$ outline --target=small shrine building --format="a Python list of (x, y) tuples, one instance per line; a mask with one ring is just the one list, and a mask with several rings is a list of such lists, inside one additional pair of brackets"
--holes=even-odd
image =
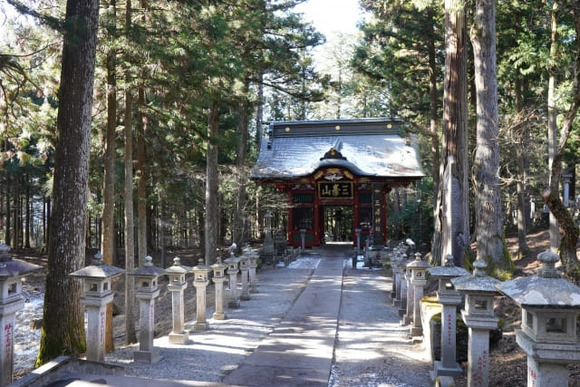
[(374, 245), (383, 245), (387, 238), (387, 214), (386, 195), (394, 187), (404, 187), (422, 178), (423, 174), (415, 141), (402, 138), (401, 131), (404, 121), (394, 118), (368, 118), (364, 119), (271, 122), (268, 137), (263, 139), (258, 159), (251, 173), (251, 178), (262, 184), (273, 184), (279, 190), (287, 194), (290, 205), (286, 232), (289, 245), (300, 246), (305, 233), (305, 247), (317, 246), (333, 240), (356, 242), (357, 232), (361, 235), (361, 246), (371, 234)]

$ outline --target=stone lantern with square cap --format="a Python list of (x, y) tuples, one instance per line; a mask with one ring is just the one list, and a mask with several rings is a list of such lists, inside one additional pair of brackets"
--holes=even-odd
[(431, 277), (438, 281), (437, 300), (442, 305), (441, 322), (441, 361), (434, 361), (434, 369), (431, 374), (432, 379), (435, 380), (440, 376), (456, 376), (461, 374), (462, 370), (456, 360), (456, 322), (457, 306), (462, 302), (462, 296), (457, 291), (450, 280), (457, 277), (469, 275), (469, 272), (463, 268), (455, 266), (453, 262), (453, 255), (447, 254), (444, 266), (437, 266), (429, 268), (428, 271)]
[(139, 300), (140, 308), (139, 351), (134, 352), (134, 360), (150, 363), (157, 362), (160, 358), (158, 349), (153, 346), (154, 337), (155, 315), (154, 311), (155, 301), (159, 294), (158, 281), (158, 277), (165, 273), (164, 269), (154, 266), (152, 262), (152, 257), (146, 256), (144, 266), (127, 273), (135, 278), (135, 297)]
[(246, 301), (250, 299), (249, 286), (249, 269), (250, 261), (249, 256), (244, 255), (240, 257), (240, 266), (241, 278), (242, 286), (240, 295), (240, 299)]
[(81, 302), (85, 305), (87, 312), (86, 349), (86, 359), (93, 361), (104, 361), (105, 343), (106, 311), (106, 305), (113, 300), (114, 296), (112, 292), (111, 279), (125, 272), (121, 269), (104, 263), (101, 252), (94, 255), (94, 257), (91, 265), (85, 267), (70, 274), (70, 276), (81, 279), (83, 283), (84, 295)]
[(472, 276), (457, 277), (450, 280), (458, 292), (466, 295), (465, 308), (462, 312), (462, 318), (469, 330), (468, 341), (468, 386), (472, 387), (489, 385), (489, 331), (497, 328), (498, 319), (494, 313), (494, 297), (498, 292), (495, 287), (502, 282), (486, 275), (485, 270), (487, 264), (483, 259), (478, 259), (473, 263), (474, 269)]
[(173, 265), (166, 269), (164, 273), (169, 279), (168, 289), (172, 295), (172, 314), (173, 328), (168, 337), (169, 342), (173, 344), (184, 344), (189, 340), (189, 335), (184, 329), (185, 324), (184, 315), (184, 291), (187, 287), (186, 274), (190, 272), (191, 267), (181, 265), (180, 258), (175, 256)]
[(522, 309), (522, 318), (521, 329), (516, 331), (516, 341), (527, 355), (528, 373), (527, 379), (529, 386), (564, 386), (568, 385), (568, 364), (580, 362), (580, 343), (577, 337), (576, 321), (580, 308), (580, 288), (561, 278), (560, 273), (555, 269), (555, 265), (559, 258), (557, 254), (548, 250), (537, 255), (542, 264), (536, 275), (520, 278), (497, 285), (496, 289), (515, 301)]
[(215, 311), (212, 317), (216, 320), (222, 320), (227, 319), (224, 310), (223, 303), (224, 299), (223, 284), (225, 280), (225, 271), (228, 266), (222, 263), (220, 258), (216, 264), (211, 265), (213, 272), (213, 277), (212, 279), (215, 285)]
[(239, 271), (238, 266), (240, 262), (240, 258), (236, 257), (231, 257), (223, 261), (228, 265), (227, 272), (229, 276), (229, 300), (228, 305), (232, 308), (240, 308), (240, 302), (237, 290), (237, 275)]
[(257, 279), (256, 272), (258, 264), (259, 255), (255, 252), (251, 250), (248, 254), (249, 260), (250, 261), (249, 266), (249, 273), (250, 289), (250, 293), (257, 293)]
[(3, 334), (0, 344), (0, 363), (2, 366), (0, 369), (0, 385), (4, 386), (10, 384), (13, 378), (14, 358), (14, 340), (15, 314), (24, 307), (24, 299), (22, 295), (22, 278), (43, 268), (40, 266), (16, 259), (12, 259), (9, 246), (5, 244), (0, 244), (0, 322)]
[(203, 263), (193, 267), (191, 271), (194, 275), (194, 279), (193, 284), (196, 289), (196, 321), (191, 329), (195, 332), (207, 331), (208, 327), (206, 319), (206, 290), (209, 283), (209, 272), (213, 269), (204, 263)]
[(414, 260), (407, 264), (407, 270), (410, 270), (411, 274), (411, 283), (413, 287), (412, 324), (410, 331), (411, 336), (422, 336), (421, 311), (421, 303), (424, 293), (424, 289), (427, 284), (427, 270), (431, 267), (430, 264), (422, 259), (421, 253), (415, 253), (415, 260)]

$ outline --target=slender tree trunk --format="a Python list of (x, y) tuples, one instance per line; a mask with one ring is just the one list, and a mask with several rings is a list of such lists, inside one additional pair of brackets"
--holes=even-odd
[[(555, 156), (557, 145), (557, 134), (558, 130), (557, 125), (556, 88), (557, 66), (558, 60), (555, 59), (549, 67), (548, 100), (547, 99), (548, 107), (548, 166), (549, 170), (553, 169)], [(551, 35), (550, 58), (556, 58), (558, 52), (558, 27), (559, 1), (554, 0), (552, 4), (551, 21)], [(558, 223), (554, 213), (550, 210), (549, 222), (550, 247), (554, 250), (558, 249), (560, 242), (560, 235)], [(556, 182), (551, 182), (552, 174), (550, 174), (548, 183), (550, 187), (554, 186), (558, 188), (560, 176), (555, 176)], [(562, 166), (556, 166), (558, 169)], [(555, 191), (559, 192), (559, 188)]]
[(57, 120), (57, 132), (55, 144), (55, 161), (54, 170), (52, 223), (48, 251), (48, 260), (43, 320), (40, 347), (36, 363), (39, 366), (60, 355), (68, 355), (77, 356), (85, 351), (84, 316), (81, 300), (82, 289), (78, 280), (72, 278), (69, 274), (81, 268), (85, 260), (85, 238), (90, 146), (90, 136), (99, 6), (98, 0), (68, 0), (66, 8), (65, 24), (68, 28), (64, 37)]
[[(445, 48), (446, 52), (444, 86), (442, 149), (440, 161), (439, 176), (440, 182), (434, 216), (435, 223), (432, 247), (432, 261), (437, 264), (443, 262), (442, 255), (450, 253), (443, 251), (442, 241), (444, 205), (452, 205), (452, 213), (453, 223), (450, 237), (452, 241), (452, 254), (456, 266), (463, 266), (465, 250), (465, 245), (469, 240), (469, 211), (468, 178), (467, 121), (467, 60), (466, 39), (467, 41), (465, 3), (460, 0), (445, 0)], [(454, 189), (453, 198), (453, 203), (444, 204), (443, 185), (441, 177), (448, 166), (449, 156), (453, 156), (455, 162), (453, 184)]]
[[(572, 104), (566, 115), (559, 133), (560, 137), (554, 155), (554, 159), (550, 171), (550, 184), (549, 189), (545, 190), (542, 195), (545, 202), (560, 224), (563, 234), (560, 246), (560, 255), (565, 273), (576, 282), (580, 281), (580, 265), (577, 255), (577, 248), (579, 237), (579, 230), (571, 214), (564, 205), (560, 197), (559, 186), (558, 182), (562, 172), (562, 161), (567, 142), (580, 106), (580, 6), (577, 2), (572, 5), (576, 35), (576, 54), (573, 71), (573, 95)], [(559, 55), (556, 49), (555, 55)]]
[(145, 264), (145, 258), (148, 254), (147, 247), (148, 247), (147, 234), (147, 175), (145, 169), (146, 159), (145, 135), (147, 127), (147, 117), (142, 111), (145, 106), (145, 91), (143, 86), (139, 86), (139, 102), (138, 100), (139, 109), (137, 131), (137, 191), (138, 247), (138, 256), (139, 268)]
[[(233, 219), (233, 240), (240, 248), (247, 240), (247, 228), (246, 223), (247, 215), (245, 211), (246, 203), (246, 179), (245, 166), (247, 150), (248, 136), (248, 123), (249, 119), (248, 115), (247, 100), (243, 100), (239, 105), (238, 129), (240, 134), (240, 140), (238, 144), (238, 151), (236, 157), (236, 166), (237, 172), (235, 177), (238, 181)], [(246, 88), (247, 91), (247, 83)]]
[(216, 262), (216, 250), (218, 247), (218, 236), (219, 226), (218, 221), (219, 217), (218, 198), (218, 188), (219, 184), (218, 173), (218, 153), (217, 138), (219, 134), (219, 106), (217, 101), (213, 101), (209, 110), (208, 124), (209, 132), (207, 156), (206, 183), (206, 204), (205, 227), (205, 263), (210, 265)]
[[(139, 268), (145, 264), (145, 258), (148, 254), (147, 247), (148, 247), (147, 232), (147, 189), (146, 156), (145, 135), (147, 128), (148, 120), (147, 116), (144, 112), (146, 105), (145, 89), (143, 83), (139, 86), (138, 103), (137, 148), (137, 202), (138, 236), (137, 240), (138, 246), (138, 256)], [(145, 0), (141, 0), (142, 18), (144, 26), (146, 23), (146, 16), (147, 3)], [(145, 75), (141, 74), (142, 82)]]
[[(440, 150), (439, 147), (439, 134), (440, 130), (439, 125), (438, 109), (439, 103), (437, 87), (439, 68), (436, 62), (436, 52), (435, 37), (433, 32), (433, 28), (429, 28), (428, 48), (429, 58), (429, 79), (430, 113), (430, 124), (431, 146), (431, 151), (433, 158), (432, 175), (433, 173), (433, 188), (434, 196), (436, 197), (439, 187)], [(434, 12), (431, 6), (428, 10), (431, 24), (434, 24)]]
[[(115, 197), (115, 169), (116, 147), (117, 105), (117, 86), (116, 63), (116, 53), (113, 47), (107, 53), (106, 61), (107, 81), (107, 124), (105, 138), (105, 143), (103, 189), (102, 229), (101, 246), (101, 250), (104, 262), (109, 265), (113, 265), (115, 261), (115, 245), (114, 241), (115, 223), (114, 211)], [(107, 318), (105, 348), (106, 353), (114, 351), (113, 309), (113, 301), (107, 305)], [(116, 39), (116, 0), (112, 0), (109, 4), (106, 15), (107, 19), (108, 34), (111, 40)]]
[[(516, 130), (515, 138), (518, 140), (516, 144), (517, 168), (517, 181), (516, 185), (517, 207), (518, 251), (520, 255), (525, 255), (530, 251), (527, 242), (528, 198), (527, 191), (529, 164), (529, 158), (528, 154), (529, 144), (529, 126), (526, 122), (521, 125), (521, 129)], [(519, 73), (516, 73), (515, 86), (516, 112), (523, 117), (525, 109), (523, 100), (524, 90), (523, 82)], [(516, 18), (516, 29), (520, 30), (520, 18)]]
[[(135, 323), (134, 278), (126, 274), (135, 269), (135, 261), (134, 254), (135, 250), (134, 229), (133, 190), (133, 144), (132, 121), (132, 104), (131, 77), (128, 71), (126, 77), (125, 105), (124, 132), (124, 196), (125, 226), (124, 234), (125, 244), (125, 324), (126, 345), (137, 342)], [(130, 36), (131, 24), (131, 1), (127, 0), (126, 21), (127, 35)]]
[(477, 121), (477, 144), (473, 169), (476, 195), (476, 219), (477, 253), (478, 259), (483, 259), (487, 262), (504, 269), (509, 268), (509, 262), (504, 261), (504, 253), (501, 201), (499, 187), (499, 134), (497, 88), (496, 53), (495, 22), (495, 0), (476, 0), (476, 7), (475, 20), (471, 32), (471, 39), (474, 51), (475, 81), (477, 99), (476, 103)]

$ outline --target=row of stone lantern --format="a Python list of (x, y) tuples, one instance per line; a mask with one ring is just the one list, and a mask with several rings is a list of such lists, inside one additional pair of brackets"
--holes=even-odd
[(438, 282), (437, 298), (442, 307), (441, 320), (441, 359), (435, 362), (430, 376), (441, 385), (451, 384), (452, 377), (462, 374), (462, 370), (456, 360), (456, 310), (465, 295), (465, 307), (461, 312), (462, 318), (469, 330), (468, 353), (468, 386), (489, 386), (489, 332), (497, 327), (498, 319), (494, 314), (494, 296), (502, 294), (514, 300), (522, 309), (522, 328), (516, 331), (517, 342), (528, 356), (527, 386), (568, 385), (568, 364), (580, 361), (580, 344), (576, 336), (576, 319), (580, 310), (580, 288), (563, 279), (554, 267), (559, 258), (555, 252), (547, 251), (537, 255), (543, 266), (536, 275), (502, 283), (498, 280), (485, 275), (486, 262), (479, 259), (474, 262), (474, 270), (471, 276), (465, 269), (454, 266), (452, 256), (447, 256), (444, 266), (432, 267), (421, 259), (421, 254), (415, 254), (415, 260), (406, 262), (404, 254), (396, 249), (391, 258), (393, 269), (393, 296), (395, 304), (403, 305), (405, 298), (407, 303), (399, 312), (407, 312), (400, 323), (411, 324), (410, 335), (414, 337), (422, 334), (421, 321), (421, 301), (428, 276)]
[[(154, 303), (159, 294), (158, 277), (165, 274), (169, 279), (168, 289), (172, 294), (172, 304), (173, 324), (172, 331), (169, 335), (169, 342), (173, 344), (185, 344), (190, 340), (188, 331), (197, 332), (208, 330), (206, 315), (206, 289), (209, 283), (209, 272), (213, 270), (216, 295), (215, 299), (216, 305), (213, 319), (222, 320), (226, 317), (223, 309), (225, 270), (230, 271), (230, 294), (236, 295), (237, 281), (231, 274), (237, 274), (237, 263), (241, 263), (242, 271), (242, 295), (250, 292), (250, 278), (252, 278), (252, 289), (256, 289), (256, 271), (258, 255), (249, 254), (242, 258), (230, 258), (228, 266), (219, 262), (209, 267), (203, 263), (192, 268), (182, 265), (178, 257), (174, 258), (174, 264), (165, 270), (154, 266), (151, 257), (146, 257), (144, 266), (128, 273), (136, 282), (135, 294), (140, 303), (140, 348), (134, 354), (134, 361), (156, 362), (160, 359), (158, 350), (153, 346), (154, 334)], [(88, 323), (87, 336), (87, 360), (104, 361), (106, 305), (114, 299), (111, 287), (112, 278), (122, 274), (123, 270), (103, 263), (102, 254), (96, 254), (91, 265), (69, 274), (83, 281), (84, 294), (82, 301), (87, 310)], [(196, 318), (194, 323), (189, 326), (185, 325), (184, 312), (184, 291), (187, 287), (186, 276), (189, 272), (194, 274), (193, 284), (196, 289)], [(232, 266), (235, 261), (236, 267)]]

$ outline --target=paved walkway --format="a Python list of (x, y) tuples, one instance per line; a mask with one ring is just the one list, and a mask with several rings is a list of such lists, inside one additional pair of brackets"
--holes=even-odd
[[(134, 345), (106, 355), (107, 364), (124, 366), (126, 376), (68, 374), (68, 380), (58, 386), (88, 386), (87, 382), (113, 386), (225, 386), (373, 386), (420, 387), (432, 385), (428, 373), (430, 366), (423, 350), (407, 339), (408, 327), (400, 327), (398, 312), (393, 306), (390, 297), (391, 281), (383, 275), (383, 270), (363, 268), (360, 261), (356, 270), (351, 267), (352, 246), (327, 246), (323, 249), (310, 250), (300, 258), (301, 262), (312, 263), (311, 269), (304, 264), (286, 268), (276, 268), (258, 273), (259, 291), (248, 301), (243, 301), (240, 309), (227, 310), (227, 320), (209, 320), (210, 331), (191, 334), (191, 342), (184, 345), (169, 344), (166, 336), (156, 339), (154, 345), (160, 349), (161, 360), (153, 365), (133, 362)], [(207, 315), (211, 316), (214, 311), (209, 308)]]
[(280, 324), (274, 330), (243, 363), (224, 380), (225, 384), (249, 386), (327, 386), (333, 357), (340, 304), (344, 261), (341, 250), (328, 248), (324, 250), (324, 257), (313, 274), (308, 285)]

